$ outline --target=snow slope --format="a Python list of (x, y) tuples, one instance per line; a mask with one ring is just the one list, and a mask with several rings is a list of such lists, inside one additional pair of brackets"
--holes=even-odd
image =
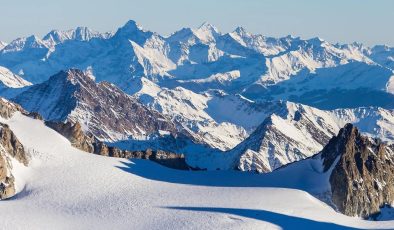
[(272, 174), (262, 175), (223, 171), (217, 172), (200, 172), (171, 170), (148, 161), (110, 158), (84, 153), (72, 147), (66, 139), (43, 125), (42, 121), (32, 119), (17, 113), (10, 119), (1, 121), (8, 124), (23, 144), (33, 154), (30, 168), (20, 168), (16, 174), (16, 179), (22, 185), (20, 193), (0, 205), (2, 228), (7, 229), (52, 229), (106, 229), (110, 228), (123, 229), (297, 229), (301, 227), (315, 229), (349, 229), (353, 228), (388, 229), (394, 227), (394, 221), (373, 222), (345, 216), (338, 213), (306, 192), (296, 188), (314, 192), (313, 187), (325, 184), (324, 180), (315, 180), (314, 175), (320, 178), (319, 169), (314, 169), (314, 162), (307, 161)]
[(12, 88), (21, 88), (23, 87), (32, 85), (33, 84), (25, 80), (19, 76), (13, 73), (8, 69), (4, 67), (0, 66), (0, 81), (5, 87)]

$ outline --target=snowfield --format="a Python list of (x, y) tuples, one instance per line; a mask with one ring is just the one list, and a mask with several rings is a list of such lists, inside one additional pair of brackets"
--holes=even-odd
[(325, 189), (324, 175), (319, 174), (313, 163), (314, 159), (307, 160), (299, 164), (293, 164), (283, 169), (270, 174), (261, 175), (230, 171), (179, 171), (166, 168), (150, 161), (109, 158), (86, 153), (72, 147), (68, 140), (45, 126), (42, 121), (32, 119), (17, 113), (10, 119), (0, 121), (7, 123), (32, 156), (29, 168), (14, 164), (13, 172), (16, 178), (19, 193), (11, 199), (2, 201), (0, 206), (1, 218), (1, 229), (178, 229), (344, 229), (348, 228), (387, 229), (394, 229), (394, 221), (373, 222), (340, 214), (305, 191), (314, 192), (312, 188)]

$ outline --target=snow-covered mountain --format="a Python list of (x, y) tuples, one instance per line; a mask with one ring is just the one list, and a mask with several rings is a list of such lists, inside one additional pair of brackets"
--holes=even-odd
[(102, 34), (96, 31), (94, 31), (86, 27), (78, 27), (75, 29), (73, 29), (65, 31), (53, 30), (46, 35), (43, 39), (43, 40), (48, 42), (48, 45), (50, 45), (54, 46), (60, 43), (63, 43), (70, 40), (83, 41), (88, 41), (94, 38), (107, 38), (113, 35), (109, 33)]
[(199, 154), (192, 154), (187, 157), (188, 163), (192, 166), (211, 170), (220, 169), (235, 169), (246, 171), (269, 172), (287, 164), (307, 158), (321, 151), (331, 138), (338, 133), (339, 129), (347, 123), (353, 123), (366, 135), (379, 138), (392, 144), (394, 140), (393, 135), (394, 115), (393, 111), (380, 108), (370, 107), (351, 109), (340, 109), (328, 111), (321, 110), (305, 105), (289, 102), (271, 102), (271, 108), (274, 110), (266, 110), (267, 115), (264, 121), (244, 140), (231, 150), (220, 152), (206, 152)]
[[(144, 29), (134, 21), (130, 21), (113, 33), (99, 33), (84, 27), (80, 27), (67, 31), (52, 31), (41, 39), (34, 36), (14, 40), (0, 51), (0, 65), (5, 66), (15, 73), (34, 83), (42, 82), (58, 72), (69, 68), (88, 69), (95, 75), (98, 81), (107, 81), (113, 83), (128, 93), (132, 90), (134, 79), (147, 78), (161, 87), (172, 89), (180, 86), (197, 94), (210, 89), (218, 89), (230, 94), (241, 94), (251, 99), (271, 98), (295, 101), (325, 109), (366, 106), (372, 105), (390, 108), (393, 90), (391, 84), (393, 56), (392, 48), (384, 46), (366, 47), (357, 43), (341, 45), (329, 43), (319, 38), (305, 39), (289, 36), (281, 38), (275, 38), (252, 34), (240, 27), (229, 33), (222, 33), (215, 27), (206, 22), (198, 28), (184, 28), (166, 37)], [(376, 98), (383, 102), (374, 105), (369, 99), (361, 100), (353, 105), (352, 100), (339, 101), (334, 95), (338, 95), (342, 98), (360, 97), (360, 87), (369, 92), (369, 98)], [(321, 89), (321, 85), (327, 85), (327, 89)], [(323, 80), (325, 84), (317, 84)]]
[[(362, 62), (354, 62), (330, 68), (322, 68), (315, 71), (315, 73), (306, 72), (302, 72), (288, 80), (280, 82), (272, 86), (266, 87), (256, 93), (259, 94), (250, 96), (267, 99), (278, 99), (294, 101), (324, 109), (347, 108), (353, 108), (365, 106), (378, 106), (391, 109), (394, 108), (393, 101), (394, 97), (393, 90), (394, 75), (392, 71), (377, 64), (369, 64)], [(250, 94), (245, 91), (245, 95)]]
[(231, 95), (219, 90), (212, 90), (199, 94), (182, 87), (177, 87), (173, 89), (163, 88), (145, 78), (135, 80), (131, 91), (138, 100), (149, 107), (169, 117), (173, 120), (180, 124), (199, 139), (213, 147), (223, 150), (228, 150), (234, 147), (243, 140), (249, 134), (270, 114), (281, 108), (280, 105), (275, 103), (257, 103), (247, 99), (239, 95)]
[[(113, 33), (99, 33), (84, 27), (66, 31), (52, 31), (41, 39), (34, 36), (14, 40), (0, 51), (0, 65), (37, 84), (8, 94), (1, 94), (18, 102), (28, 110), (41, 112), (45, 119), (78, 121), (86, 131), (91, 132), (101, 140), (130, 149), (141, 149), (153, 146), (176, 152), (190, 153), (187, 160), (191, 165), (201, 168), (255, 170), (263, 172), (270, 171), (285, 164), (308, 157), (320, 151), (330, 138), (346, 123), (357, 123), (363, 132), (390, 141), (394, 140), (391, 130), (393, 123), (393, 71), (391, 67), (392, 49), (384, 46), (366, 47), (357, 43), (341, 45), (329, 43), (319, 38), (305, 39), (290, 36), (275, 38), (252, 34), (240, 27), (229, 33), (222, 33), (211, 24), (205, 23), (198, 28), (184, 28), (166, 37), (144, 29), (134, 21), (130, 21)], [(57, 73), (70, 68), (77, 68), (96, 77), (69, 78)], [(112, 118), (116, 118), (117, 123), (113, 125)], [(133, 105), (139, 108), (137, 114)]]

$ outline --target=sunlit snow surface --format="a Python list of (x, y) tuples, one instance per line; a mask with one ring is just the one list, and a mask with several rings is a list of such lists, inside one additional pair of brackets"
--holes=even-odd
[(28, 168), (16, 167), (14, 171), (20, 192), (14, 197), (0, 203), (1, 221), (0, 228), (5, 229), (178, 229), (319, 229), (370, 228), (394, 228), (394, 221), (376, 222), (349, 217), (337, 213), (330, 207), (298, 188), (315, 193), (311, 188), (325, 188), (326, 184), (324, 175), (320, 174), (317, 159), (312, 159), (299, 164), (295, 164), (271, 174), (262, 175), (228, 171), (194, 172), (179, 171), (165, 168), (152, 162), (141, 160), (130, 160), (104, 157), (85, 153), (73, 148), (67, 140), (52, 130), (44, 126), (42, 122), (16, 114), (9, 120), (1, 120), (8, 124), (32, 155), (32, 160)]

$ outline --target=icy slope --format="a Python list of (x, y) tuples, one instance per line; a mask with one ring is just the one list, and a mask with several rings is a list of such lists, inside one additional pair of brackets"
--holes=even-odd
[(371, 222), (345, 216), (337, 213), (331, 208), (305, 192), (293, 188), (309, 189), (314, 186), (324, 184), (324, 180), (306, 179), (305, 175), (314, 175), (321, 178), (318, 168), (314, 174), (313, 163), (308, 161), (269, 175), (248, 174), (237, 172), (190, 172), (171, 170), (150, 162), (141, 160), (133, 161), (103, 157), (85, 153), (73, 148), (67, 140), (52, 130), (44, 126), (42, 122), (25, 117), (16, 113), (10, 120), (2, 120), (9, 125), (27, 149), (34, 150), (30, 167), (19, 172), (17, 180), (24, 180), (24, 186), (21, 192), (12, 199), (1, 203), (2, 228), (24, 229), (27, 225), (29, 229), (84, 229), (88, 228), (101, 229), (115, 228), (120, 229), (283, 229), (315, 228), (324, 229), (368, 228), (373, 229), (394, 228), (394, 221), (378, 222)]

